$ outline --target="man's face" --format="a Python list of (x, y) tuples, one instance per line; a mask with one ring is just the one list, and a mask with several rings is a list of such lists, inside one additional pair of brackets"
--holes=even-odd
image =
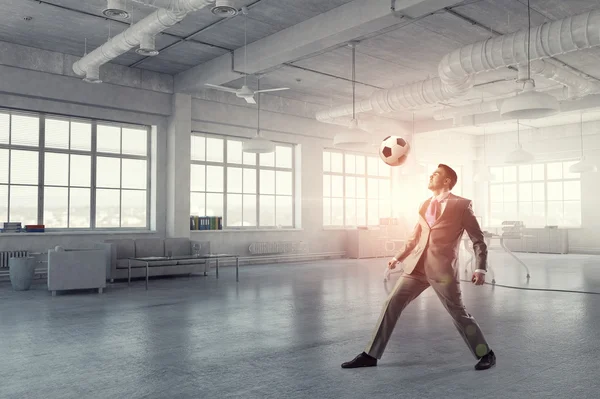
[(428, 189), (432, 190), (436, 190), (441, 189), (448, 185), (449, 184), (449, 180), (446, 176), (444, 170), (440, 168), (437, 168), (431, 175), (429, 180)]

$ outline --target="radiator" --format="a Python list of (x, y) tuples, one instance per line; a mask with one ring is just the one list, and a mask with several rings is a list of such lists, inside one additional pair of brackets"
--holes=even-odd
[(278, 242), (257, 242), (250, 244), (249, 249), (250, 254), (255, 255), (278, 254), (283, 254), (303, 252), (307, 251), (307, 245), (301, 241), (297, 242), (293, 241), (282, 241)]
[(13, 257), (15, 258), (26, 257), (28, 256), (28, 251), (24, 250), (19, 250), (21, 251), (0, 251), (0, 268), (8, 268), (9, 266), (9, 259)]

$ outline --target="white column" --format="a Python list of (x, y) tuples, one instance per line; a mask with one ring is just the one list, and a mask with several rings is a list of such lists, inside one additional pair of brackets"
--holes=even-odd
[(190, 215), (190, 168), (191, 152), (190, 148), (191, 134), (191, 106), (192, 100), (190, 95), (175, 93), (172, 99), (172, 114), (169, 120), (167, 135), (167, 225), (166, 232), (168, 237), (190, 237), (189, 219)]

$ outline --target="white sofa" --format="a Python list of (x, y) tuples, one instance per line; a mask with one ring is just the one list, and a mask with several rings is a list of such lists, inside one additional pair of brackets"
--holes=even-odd
[[(210, 241), (202, 242), (190, 240), (189, 238), (148, 238), (146, 239), (117, 239), (105, 240), (104, 243), (109, 245), (110, 261), (109, 278), (112, 283), (116, 279), (125, 279), (129, 276), (127, 269), (129, 258), (140, 257), (185, 256), (194, 254), (194, 245), (199, 245), (199, 254), (206, 254), (210, 253)], [(153, 262), (153, 267), (150, 268), (150, 276), (175, 275), (179, 275), (190, 274), (196, 271), (199, 265), (206, 265), (205, 259), (190, 259), (188, 260), (166, 260), (159, 262)], [(131, 272), (131, 277), (145, 277), (146, 272), (144, 268), (133, 268)], [(136, 261), (132, 261), (133, 266)]]
[(100, 294), (106, 286), (107, 272), (107, 264), (108, 258), (106, 250), (102, 249), (65, 250), (60, 248), (48, 250), (48, 268), (47, 279), (48, 289), (54, 297), (57, 291), (80, 289), (97, 289)]

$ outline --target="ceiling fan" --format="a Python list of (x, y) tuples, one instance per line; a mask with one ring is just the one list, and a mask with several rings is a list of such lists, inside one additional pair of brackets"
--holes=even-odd
[(257, 104), (253, 96), (257, 93), (274, 92), (277, 91), (287, 90), (290, 88), (279, 88), (259, 90), (255, 91), (251, 89), (245, 84), (239, 89), (232, 88), (218, 85), (206, 84), (204, 85), (226, 92), (235, 93), (238, 98), (244, 98), (247, 102), (253, 104)]
[[(249, 88), (246, 83), (247, 75), (248, 74), (244, 74), (244, 82), (243, 86), (239, 89), (237, 89), (219, 85), (215, 85), (206, 83), (205, 85), (212, 88), (222, 91), (236, 94), (237, 97), (245, 99), (247, 103), (256, 104), (256, 102), (254, 99), (254, 95), (258, 93), (273, 92), (278, 91), (289, 90), (289, 88), (281, 87), (283, 88), (278, 88), (259, 90), (254, 91)], [(245, 30), (244, 52), (245, 62), (244, 60), (245, 70), (247, 70), (247, 17), (248, 11), (247, 7), (242, 7), (242, 12), (245, 16), (245, 25), (244, 32)]]

